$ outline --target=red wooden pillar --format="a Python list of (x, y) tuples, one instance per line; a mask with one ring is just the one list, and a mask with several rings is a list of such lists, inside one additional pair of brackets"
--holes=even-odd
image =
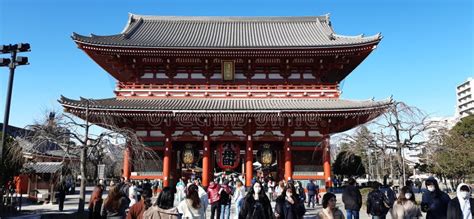
[(293, 172), (292, 171), (292, 157), (290, 143), (290, 138), (286, 137), (288, 138), (285, 138), (284, 149), (284, 176), (285, 180), (289, 180), (292, 179)]
[(127, 146), (125, 149), (123, 159), (123, 176), (126, 180), (130, 179), (131, 172), (130, 163), (130, 154), (131, 156), (130, 148)]
[(252, 186), (251, 184), (253, 176), (253, 144), (252, 139), (250, 135), (248, 135), (248, 137), (246, 145), (246, 155), (245, 174), (245, 186), (249, 187)]
[(165, 147), (163, 163), (163, 186), (165, 187), (169, 186), (170, 170), (171, 149), (171, 143), (170, 138), (167, 137), (165, 141)]
[(332, 187), (331, 173), (330, 160), (331, 162), (330, 153), (330, 143), (329, 139), (330, 139), (329, 135), (325, 135), (323, 138), (323, 161), (324, 177), (326, 189)]
[(210, 143), (207, 135), (204, 136), (203, 148), (203, 152), (202, 169), (202, 186), (206, 187), (209, 186), (210, 164)]

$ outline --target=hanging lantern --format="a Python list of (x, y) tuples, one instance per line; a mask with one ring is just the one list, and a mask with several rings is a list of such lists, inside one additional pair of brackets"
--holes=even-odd
[(192, 144), (188, 143), (183, 147), (185, 148), (182, 154), (182, 161), (184, 165), (188, 168), (191, 168), (196, 161), (197, 161), (196, 156), (196, 154)]
[(230, 142), (226, 142), (219, 145), (217, 153), (218, 163), (218, 165), (221, 169), (226, 170), (231, 170), (236, 168), (239, 166), (240, 156), (240, 149), (238, 144)]
[(272, 165), (274, 161), (274, 154), (272, 150), (270, 149), (271, 145), (267, 143), (266, 143), (262, 145), (262, 150), (259, 151), (259, 157), (258, 155), (259, 161), (264, 167), (268, 167)]

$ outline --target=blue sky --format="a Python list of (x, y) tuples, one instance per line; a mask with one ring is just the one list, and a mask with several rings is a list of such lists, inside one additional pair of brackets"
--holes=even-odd
[[(378, 48), (357, 68), (342, 83), (343, 99), (383, 99), (393, 95), (394, 99), (416, 106), (435, 116), (450, 116), (454, 114), (455, 106), (455, 86), (474, 75), (473, 4), (471, 0), (368, 0), (346, 1), (337, 0), (287, 1), (248, 1), (177, 1), (139, 0), (129, 1), (113, 0), (1, 0), (0, 5), (0, 44), (28, 42), (32, 45), (32, 52), (22, 54), (29, 57), (31, 65), (18, 67), (15, 76), (10, 118), (10, 124), (22, 127), (40, 119), (46, 110), (51, 109), (62, 110), (57, 101), (61, 95), (76, 99), (81, 96), (91, 98), (112, 98), (115, 80), (83, 53), (70, 38), (72, 31), (85, 35), (92, 33), (99, 35), (115, 34), (121, 32), (127, 21), (128, 13), (152, 15), (184, 15), (267, 16), (294, 16), (330, 14), (333, 27), (338, 34), (351, 35), (365, 34), (372, 35), (381, 32), (384, 37)], [(3, 121), (8, 75), (8, 68), (0, 68), (0, 117)]]

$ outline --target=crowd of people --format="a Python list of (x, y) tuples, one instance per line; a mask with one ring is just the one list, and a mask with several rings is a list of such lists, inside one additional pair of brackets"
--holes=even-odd
[[(427, 190), (423, 193), (421, 203), (418, 205), (415, 199), (414, 184), (420, 192), (418, 183), (413, 184), (411, 181), (407, 181), (405, 186), (401, 188), (398, 195), (386, 184), (382, 185), (378, 182), (372, 183), (372, 191), (368, 194), (366, 203), (367, 205), (366, 211), (369, 216), (374, 219), (385, 219), (388, 213), (394, 219), (422, 218), (422, 212), (426, 212), (426, 219), (471, 219), (474, 214), (474, 199), (471, 197), (472, 189), (469, 185), (462, 183), (457, 187), (456, 197), (452, 199), (444, 192), (440, 189), (436, 178), (430, 177), (424, 182)], [(342, 197), (346, 213), (348, 219), (359, 219), (359, 212), (362, 206), (362, 197), (360, 192), (356, 185), (356, 181), (352, 178), (348, 180), (348, 185), (344, 190)]]
[[(134, 183), (123, 180), (110, 186), (107, 197), (103, 200), (104, 185), (97, 185), (94, 189), (89, 204), (89, 218), (123, 218), (132, 219), (139, 218), (152, 219), (159, 218), (176, 219), (187, 218), (194, 219), (209, 218), (228, 219), (232, 218), (243, 219), (251, 219), (255, 218), (264, 219), (276, 218), (281, 219), (302, 219), (307, 209), (321, 203), (322, 207), (317, 213), (317, 217), (321, 219), (340, 219), (345, 218), (343, 213), (336, 205), (336, 195), (327, 191), (321, 198), (318, 185), (311, 180), (304, 189), (300, 182), (291, 180), (275, 182), (271, 179), (253, 179), (251, 187), (245, 188), (242, 179), (237, 177), (221, 176), (211, 182), (207, 189), (203, 188), (199, 179), (187, 180), (183, 178), (178, 181), (174, 187), (155, 187), (153, 182), (147, 181)], [(409, 183), (400, 189), (397, 195), (389, 186), (374, 182), (372, 189), (367, 196), (366, 205), (367, 214), (373, 219), (384, 219), (389, 213), (393, 219), (422, 218), (422, 212), (426, 212), (426, 218), (431, 219), (443, 218), (454, 219), (472, 219), (474, 208), (474, 201), (471, 197), (472, 188), (466, 184), (460, 184), (457, 189), (457, 196), (452, 199), (445, 193), (440, 190), (437, 182), (434, 178), (430, 178), (425, 181), (427, 191), (423, 194), (421, 204), (417, 203), (415, 199), (415, 187)], [(361, 194), (355, 179), (350, 178), (342, 193), (342, 200), (346, 213), (347, 218), (359, 218), (359, 213), (363, 204)], [(231, 205), (235, 208), (231, 215)], [(205, 212), (210, 206), (210, 213)], [(153, 204), (152, 197), (156, 198)], [(275, 201), (274, 207), (270, 204)]]

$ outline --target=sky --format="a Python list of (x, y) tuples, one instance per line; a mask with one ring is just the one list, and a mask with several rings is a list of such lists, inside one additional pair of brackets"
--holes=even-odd
[[(217, 1), (195, 0), (185, 1), (135, 0), (131, 1), (111, 0), (0, 0), (0, 44), (5, 44), (27, 42), (31, 44), (31, 52), (20, 54), (29, 57), (30, 65), (17, 67), (15, 74), (10, 117), (10, 125), (22, 127), (42, 119), (46, 112), (50, 110), (62, 111), (61, 107), (57, 101), (61, 95), (75, 99), (80, 97), (95, 98), (108, 98), (114, 96), (115, 79), (102, 69), (83, 52), (77, 48), (70, 36), (74, 32), (84, 35), (108, 35), (120, 33), (126, 25), (129, 13), (144, 15), (211, 16), (309, 16), (329, 14), (335, 32), (344, 35), (371, 35), (381, 32), (384, 37), (376, 50), (341, 83), (343, 99), (365, 100), (373, 98), (379, 100), (391, 97), (417, 107), (434, 116), (453, 116), (455, 112), (455, 88), (469, 77), (474, 77), (473, 0), (360, 0), (354, 1), (330, 0), (264, 0), (223, 0)], [(9, 72), (7, 68), (0, 68), (0, 117), (3, 121)], [(5, 59), (9, 55), (0, 55)]]

